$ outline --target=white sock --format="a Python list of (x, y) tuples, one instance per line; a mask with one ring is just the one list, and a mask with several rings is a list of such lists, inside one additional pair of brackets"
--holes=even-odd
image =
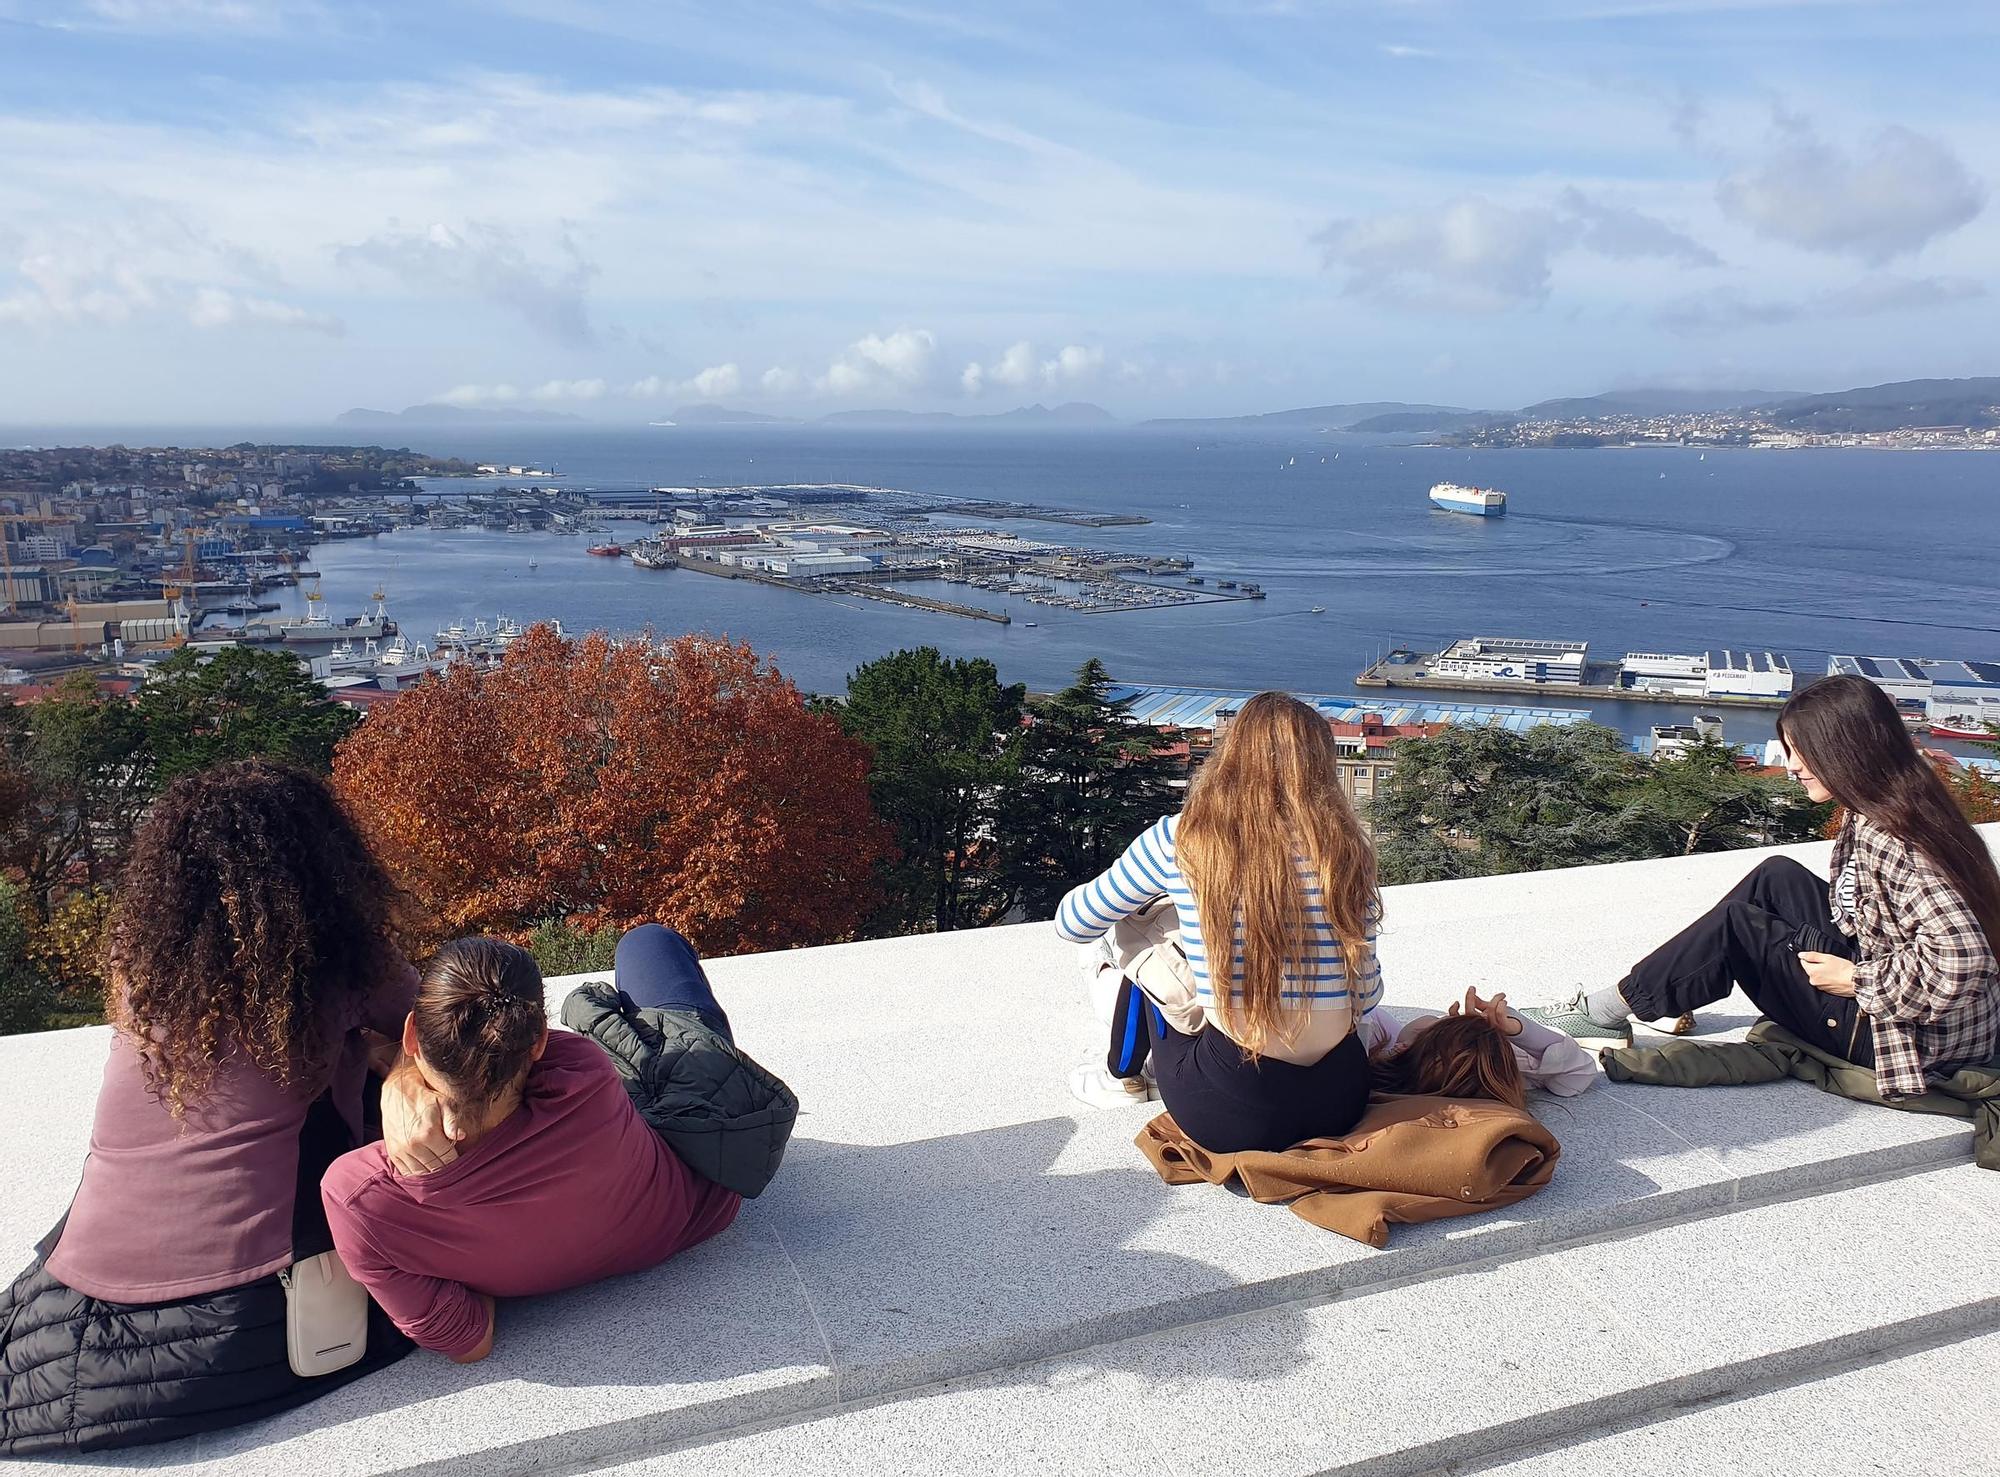
[(1616, 985), (1586, 993), (1583, 1001), (1585, 1012), (1597, 1025), (1613, 1028), (1631, 1019), (1632, 1012)]

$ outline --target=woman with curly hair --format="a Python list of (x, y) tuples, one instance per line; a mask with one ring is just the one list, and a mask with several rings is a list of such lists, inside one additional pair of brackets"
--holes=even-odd
[[(136, 833), (106, 948), (114, 1030), (80, 1187), (68, 1212), (0, 1301), (0, 1454), (87, 1450), (165, 1439), (286, 1410), (406, 1352), (387, 1320), (370, 1315), (363, 1357), (334, 1373), (302, 1374), (287, 1342), (293, 1267), (330, 1248), (316, 1186), (330, 1159), (363, 1141), (363, 1093), (371, 1056), (364, 1031), (399, 1034), (417, 979), (395, 943), (393, 886), (327, 788), (311, 775), (275, 762), (249, 759), (185, 776), (167, 788)], [(392, 1092), (382, 1103), (397, 1160), (418, 1169), (449, 1160), (449, 1144)], [(305, 1352), (307, 1370), (340, 1362), (323, 1349)]]

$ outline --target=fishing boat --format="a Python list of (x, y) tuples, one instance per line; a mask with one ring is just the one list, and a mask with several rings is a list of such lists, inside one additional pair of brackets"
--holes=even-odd
[[(1952, 714), (1929, 722), (1928, 731), (1933, 737), (1986, 742), (1994, 741), (1996, 735), (1979, 716), (1971, 714)], [(1996, 715), (1993, 722), (2000, 723), (2000, 715)]]

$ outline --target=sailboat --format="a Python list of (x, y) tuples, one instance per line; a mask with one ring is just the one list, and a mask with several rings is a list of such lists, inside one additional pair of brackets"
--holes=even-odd
[(538, 561), (531, 556), (527, 565), (528, 569), (532, 572), (538, 568)]

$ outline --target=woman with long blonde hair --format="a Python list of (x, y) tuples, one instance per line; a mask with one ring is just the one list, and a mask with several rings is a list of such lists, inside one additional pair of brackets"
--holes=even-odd
[[(1108, 871), (1064, 897), (1055, 926), (1070, 941), (1088, 945), (1143, 918), (1165, 919), (1158, 900), (1170, 900), (1179, 931), (1155, 950), (1185, 955), (1185, 966), (1140, 974), (1151, 1008), (1136, 999), (1114, 1027), (1110, 1071), (1135, 1083), (1148, 1053), (1161, 1098), (1179, 1126), (1209, 1151), (1280, 1150), (1306, 1139), (1344, 1133), (1359, 1119), (1368, 1099), (1370, 1070), (1356, 1024), (1382, 997), (1374, 940), (1381, 910), (1373, 849), (1340, 785), (1335, 743), (1326, 717), (1282, 692), (1265, 692), (1245, 703), (1198, 774), (1182, 812), (1164, 817), (1140, 836)], [(1105, 944), (1101, 962), (1115, 969), (1114, 945)]]

